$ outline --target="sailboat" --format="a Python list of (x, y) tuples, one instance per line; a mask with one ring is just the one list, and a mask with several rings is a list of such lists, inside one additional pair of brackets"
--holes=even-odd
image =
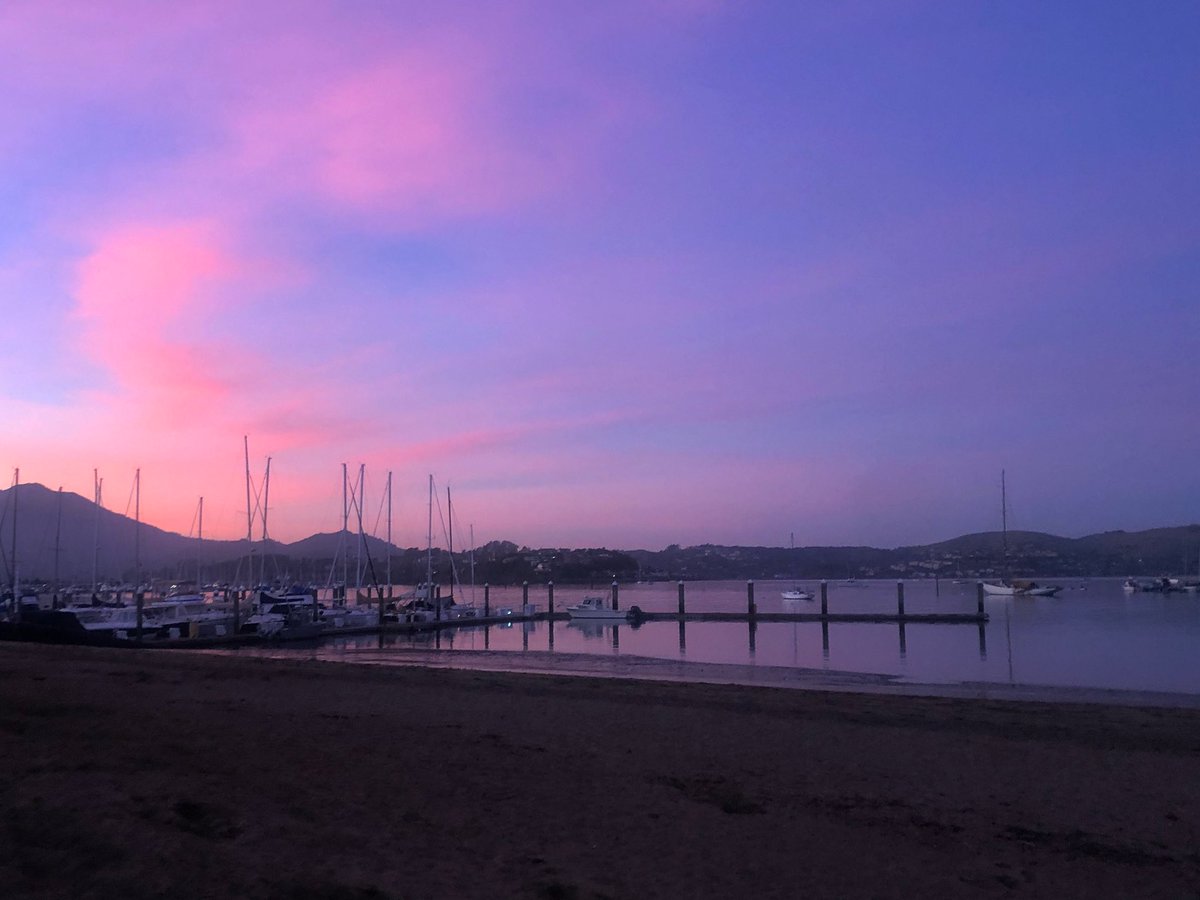
[(982, 585), (986, 594), (999, 596), (1012, 596), (1018, 593), (1018, 589), (1013, 586), (1008, 573), (1007, 516), (1005, 470), (1002, 470), (1001, 476), (1002, 498), (1002, 552), (1004, 577), (1000, 584), (986, 582)]
[[(783, 591), (781, 595), (783, 600), (788, 601), (810, 601), (814, 599), (814, 595), (810, 592), (803, 589), (797, 585), (793, 585), (792, 589)], [(790, 550), (794, 552), (794, 531), (790, 535)]]
[(982, 586), (985, 593), (995, 596), (1052, 596), (1062, 588), (1056, 586), (1052, 587), (1041, 587), (1032, 581), (1012, 581), (1009, 575), (1007, 539), (1007, 512), (1005, 472), (1003, 469), (1001, 474), (1002, 502), (1002, 545), (1004, 577), (1000, 584), (984, 582)]

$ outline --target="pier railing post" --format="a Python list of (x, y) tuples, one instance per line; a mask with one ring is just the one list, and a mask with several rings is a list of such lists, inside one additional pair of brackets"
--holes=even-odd
[(528, 581), (523, 581), (523, 589), (522, 616), (529, 616), (529, 585)]
[(901, 618), (905, 615), (904, 596), (904, 584), (902, 580), (897, 580), (897, 592), (898, 614)]
[(827, 581), (823, 579), (820, 584), (821, 614), (823, 616), (828, 616), (828, 586)]
[(612, 607), (613, 611), (619, 611), (619, 593), (618, 582), (614, 579), (611, 586), (611, 591)]
[(976, 585), (977, 599), (977, 610), (980, 617), (984, 616), (984, 594), (985, 594), (982, 580), (978, 580)]
[(677, 585), (678, 599), (678, 613), (681, 617), (685, 615), (685, 586), (683, 580), (679, 580)]
[(490, 616), (490, 583), (484, 583), (484, 614), (485, 618)]
[(756, 611), (754, 595), (754, 583), (752, 579), (747, 581), (747, 614), (752, 617), (756, 615)]
[(553, 619), (554, 613), (554, 584), (551, 580), (548, 584), (548, 610), (550, 618)]
[(233, 626), (235, 635), (240, 633), (240, 605), (241, 591), (235, 590), (233, 593)]

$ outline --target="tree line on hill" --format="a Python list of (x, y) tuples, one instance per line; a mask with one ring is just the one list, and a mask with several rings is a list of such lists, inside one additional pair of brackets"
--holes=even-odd
[(259, 582), (382, 584), (389, 570), (394, 585), (424, 582), (431, 561), (435, 581), (503, 585), (524, 583), (601, 584), (613, 581), (763, 579), (924, 578), (1069, 577), (1195, 575), (1200, 572), (1200, 525), (1098, 534), (1076, 539), (1025, 531), (1007, 533), (1007, 548), (1000, 532), (973, 534), (934, 544), (890, 549), (866, 547), (744, 547), (710, 544), (688, 547), (672, 545), (658, 551), (597, 548), (531, 548), (496, 540), (471, 551), (435, 549), (430, 560), (425, 548), (390, 548), (377, 537), (341, 532), (316, 534), (295, 543), (199, 540), (149, 526), (100, 507), (76, 494), (60, 494), (33, 483), (0, 491), (0, 556), (6, 585), (12, 577), (13, 492), (19, 490), (20, 526), (17, 532), (17, 561), (22, 579), (50, 583), (148, 579), (248, 584)]

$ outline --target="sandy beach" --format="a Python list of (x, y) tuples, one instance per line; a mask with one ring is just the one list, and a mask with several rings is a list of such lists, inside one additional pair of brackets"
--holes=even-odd
[(537, 674), (380, 667), (183, 653), (3, 644), (0, 649), (0, 748), (3, 827), (0, 879), (6, 897), (628, 897), (1195, 896), (1200, 883), (1200, 712), (1185, 709), (872, 694)]

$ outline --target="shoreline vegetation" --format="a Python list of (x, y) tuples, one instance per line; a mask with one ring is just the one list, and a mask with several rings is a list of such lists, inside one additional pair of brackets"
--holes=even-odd
[[(661, 550), (634, 549), (529, 547), (503, 540), (491, 541), (469, 551), (460, 546), (452, 555), (459, 574), (474, 566), (476, 581), (499, 585), (544, 584), (604, 585), (614, 580), (690, 581), (871, 578), (876, 579), (994, 579), (1009, 573), (1022, 577), (1072, 579), (1176, 575), (1194, 580), (1200, 577), (1200, 523), (1128, 532), (1115, 530), (1072, 539), (1034, 531), (983, 532), (926, 544), (891, 548), (860, 546), (733, 546), (708, 543), (691, 546), (670, 545)], [(200, 539), (169, 532), (106, 509), (74, 493), (59, 494), (36, 482), (0, 490), (0, 536), (9, 539), (13, 506), (18, 488), (22, 523), (16, 549), (23, 578), (49, 585), (55, 577), (89, 586), (98, 573), (102, 581), (129, 582), (139, 576), (168, 584), (193, 578), (202, 567), (206, 581), (234, 584), (270, 579), (317, 584), (329, 583), (336, 560), (353, 556), (358, 564), (358, 535), (347, 531), (315, 534), (295, 542)], [(362, 548), (381, 578), (384, 559), (389, 553), (393, 584), (417, 584), (426, 578), (427, 548), (390, 546), (374, 535), (363, 535)], [(436, 573), (443, 582), (452, 580), (447, 551), (434, 547)]]
[(6, 896), (350, 898), (415, 897), (640, 897), (1183, 896), (1200, 892), (1200, 716), (1197, 710), (776, 689), (768, 687), (328, 663), (220, 655), (0, 644), (0, 748), (5, 847), (0, 866)]

